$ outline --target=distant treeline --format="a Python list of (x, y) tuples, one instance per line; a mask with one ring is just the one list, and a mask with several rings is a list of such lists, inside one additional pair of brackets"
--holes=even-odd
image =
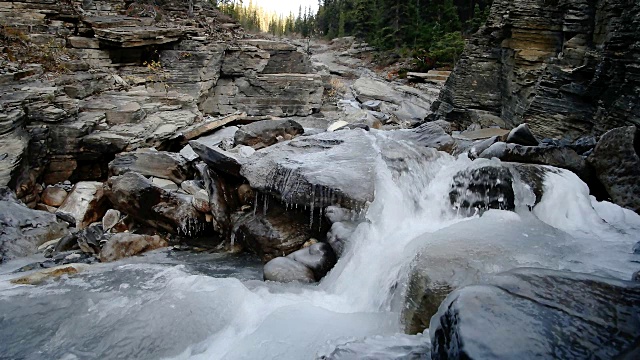
[(428, 68), (438, 65), (452, 64), (460, 54), (464, 46), (464, 36), (475, 32), (486, 20), (492, 0), (319, 0), (318, 10), (315, 14), (306, 8), (300, 8), (298, 14), (291, 14), (286, 17), (266, 13), (251, 3), (244, 5), (239, 0), (225, 0), (218, 3), (219, 7), (226, 13), (238, 19), (246, 29), (266, 31), (275, 35), (287, 35), (298, 34), (304, 37), (320, 37), (329, 39), (346, 36), (354, 36), (381, 50), (390, 50), (407, 52), (417, 59), (417, 67)]

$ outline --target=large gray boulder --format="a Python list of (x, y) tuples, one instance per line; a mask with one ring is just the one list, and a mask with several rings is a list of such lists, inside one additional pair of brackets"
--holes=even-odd
[(167, 191), (155, 185), (143, 176), (133, 172), (129, 172), (123, 175), (111, 177), (107, 182), (105, 191), (114, 208), (129, 215), (140, 223), (176, 234), (191, 236), (196, 236), (205, 232), (211, 227), (205, 220), (205, 215), (199, 212), (193, 207), (190, 196)]
[(486, 284), (469, 286), (452, 293), (441, 305), (438, 312), (431, 320), (430, 333), (432, 345), (431, 358), (436, 360), (455, 359), (533, 359), (547, 358), (580, 359), (588, 358), (603, 359), (631, 359), (640, 356), (640, 327), (637, 322), (640, 317), (640, 283), (616, 280), (584, 274), (528, 268), (514, 270), (497, 276)]
[(400, 134), (395, 138), (377, 133), (357, 129), (325, 133), (301, 137), (256, 151), (242, 166), (240, 173), (248, 180), (252, 188), (269, 193), (285, 203), (304, 207), (323, 208), (330, 205), (337, 205), (350, 209), (361, 209), (374, 198), (374, 187), (373, 176), (377, 162), (381, 157), (395, 174), (407, 171), (411, 160), (435, 159), (440, 156), (436, 150), (419, 146), (409, 147), (403, 139), (411, 140), (408, 135)]
[(640, 158), (638, 154), (639, 147), (638, 138), (638, 129), (634, 126), (613, 129), (603, 135), (588, 160), (594, 167), (598, 178), (615, 203), (640, 213)]
[(151, 149), (141, 149), (136, 151), (123, 153), (116, 155), (115, 159), (109, 163), (109, 173), (116, 176), (124, 174), (128, 172), (135, 172), (147, 176), (151, 176), (170, 180), (178, 184), (185, 180), (189, 177), (190, 173), (187, 160), (183, 158), (180, 154), (163, 151), (158, 151)]
[(63, 222), (59, 222), (54, 214), (43, 211), (33, 210), (28, 208), (16, 199), (15, 195), (7, 187), (0, 187), (0, 263), (4, 261), (17, 257), (29, 255), (36, 252), (38, 246), (48, 241), (63, 237), (67, 232), (67, 224)]

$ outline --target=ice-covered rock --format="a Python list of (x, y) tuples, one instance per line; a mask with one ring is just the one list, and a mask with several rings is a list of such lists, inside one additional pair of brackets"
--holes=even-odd
[(430, 332), (432, 344), (431, 359), (518, 359), (551, 358), (580, 359), (586, 356), (605, 359), (614, 358), (634, 358), (638, 353), (638, 343), (640, 332), (637, 322), (639, 311), (636, 305), (640, 300), (640, 284), (578, 273), (533, 269), (515, 269), (497, 276), (485, 285), (468, 286), (452, 293), (441, 305), (438, 312), (431, 320)]
[(286, 257), (278, 257), (269, 261), (264, 267), (264, 279), (267, 280), (281, 282), (291, 282), (295, 281), (299, 282), (308, 283), (315, 282), (314, 272), (308, 267), (301, 263)]
[(312, 270), (317, 281), (318, 281), (326, 275), (336, 263), (336, 257), (334, 252), (330, 245), (326, 243), (317, 243), (310, 245), (312, 246), (305, 247), (286, 256), (289, 258), (303, 264)]

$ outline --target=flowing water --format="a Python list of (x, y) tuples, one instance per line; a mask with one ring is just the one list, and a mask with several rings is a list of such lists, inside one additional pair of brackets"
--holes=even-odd
[[(472, 242), (486, 252), (487, 261), (476, 259), (488, 267), (486, 272), (497, 272), (514, 266), (540, 266), (589, 272), (628, 279), (637, 265), (630, 251), (640, 232), (640, 216), (608, 203), (599, 203), (589, 197), (587, 188), (575, 175), (563, 171), (546, 175), (544, 197), (532, 213), (528, 209), (534, 198), (530, 190), (520, 182), (515, 182), (517, 212), (489, 211), (482, 216), (464, 217), (453, 211), (448, 196), (453, 175), (462, 169), (501, 164), (497, 161), (456, 158), (444, 155), (431, 162), (409, 162), (409, 171), (399, 174), (390, 172), (381, 156), (376, 163), (374, 180), (376, 184), (375, 200), (369, 207), (365, 222), (358, 226), (338, 264), (319, 285), (262, 283), (260, 266), (252, 258), (215, 255), (175, 255), (162, 251), (114, 263), (93, 265), (86, 272), (36, 287), (12, 285), (7, 280), (19, 276), (12, 271), (34, 259), (20, 259), (0, 266), (0, 357), (16, 359), (150, 359), (163, 358), (186, 359), (311, 359), (331, 351), (336, 345), (367, 339), (380, 342), (428, 342), (428, 337), (409, 338), (401, 335), (400, 313), (411, 261), (419, 251), (447, 254), (455, 252)], [(375, 148), (380, 141), (391, 141), (375, 131), (369, 138)], [(499, 249), (499, 255), (486, 249)]]

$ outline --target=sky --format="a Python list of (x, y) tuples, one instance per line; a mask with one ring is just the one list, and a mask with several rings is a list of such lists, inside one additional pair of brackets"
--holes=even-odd
[[(254, 4), (255, 4), (264, 8), (267, 10), (271, 10), (283, 15), (287, 15), (292, 11), (297, 17), (298, 10), (301, 5), (304, 11), (304, 7), (312, 7), (314, 14), (317, 9), (318, 1), (316, 0), (252, 0)], [(248, 0), (245, 0), (243, 3), (248, 4)]]

